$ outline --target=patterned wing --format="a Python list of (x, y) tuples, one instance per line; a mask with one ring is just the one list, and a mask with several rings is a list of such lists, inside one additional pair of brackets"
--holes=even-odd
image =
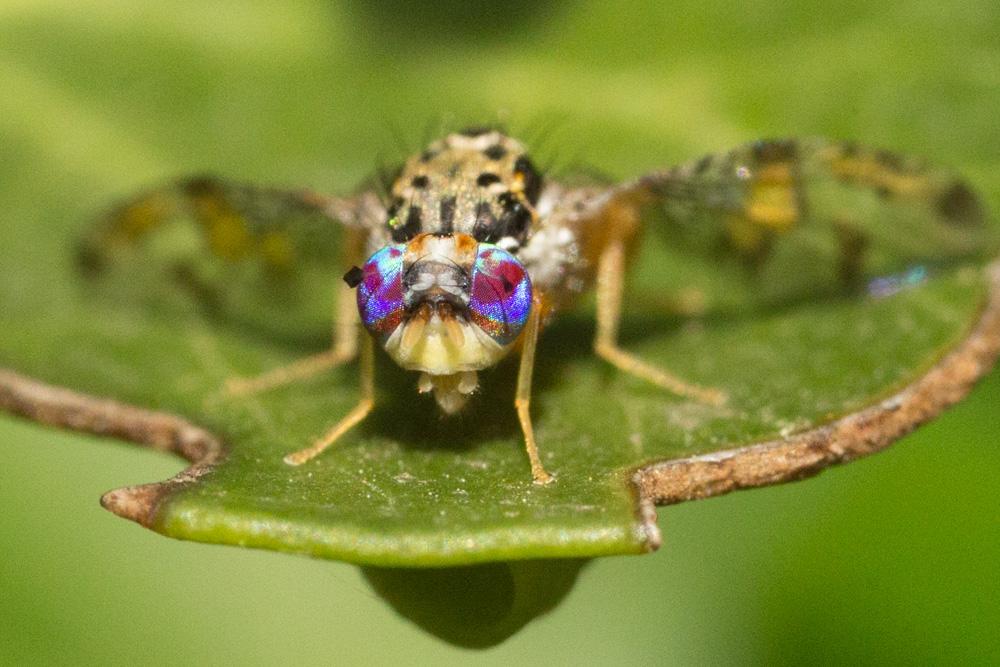
[(775, 296), (785, 298), (839, 286), (858, 287), (879, 276), (929, 270), (987, 256), (996, 250), (996, 229), (989, 224), (981, 201), (963, 180), (924, 161), (884, 151), (820, 139), (759, 141), (662, 172), (652, 173), (618, 189), (615, 198), (634, 198), (642, 204), (654, 204), (663, 217), (655, 226), (663, 231), (668, 244), (713, 257), (735, 259)]
[(112, 208), (94, 224), (80, 241), (76, 255), (81, 269), (88, 276), (106, 275), (121, 290), (138, 292), (162, 307), (164, 290), (175, 297), (179, 286), (188, 305), (193, 301), (203, 312), (280, 328), (301, 328), (303, 310), (310, 325), (325, 320), (329, 327), (329, 306), (336, 279), (358, 258), (369, 228), (380, 223), (378, 198), (368, 193), (353, 199), (330, 198), (305, 190), (292, 191), (234, 183), (211, 177), (190, 177), (145, 191)]

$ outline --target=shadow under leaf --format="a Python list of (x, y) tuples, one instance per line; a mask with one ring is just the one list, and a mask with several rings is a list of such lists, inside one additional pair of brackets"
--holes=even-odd
[(569, 593), (582, 567), (590, 561), (583, 559), (556, 559), (490, 563), (461, 567), (420, 569), (363, 567), (361, 572), (377, 594), (389, 603), (397, 612), (425, 630), (450, 643), (467, 648), (487, 648), (503, 642), (535, 618), (551, 610)]

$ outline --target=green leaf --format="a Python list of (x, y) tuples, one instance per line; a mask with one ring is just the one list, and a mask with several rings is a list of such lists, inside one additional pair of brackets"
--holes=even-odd
[[(171, 482), (123, 489), (105, 495), (104, 506), (170, 537), (295, 552), (381, 567), (435, 567), (542, 558), (572, 559), (650, 551), (660, 542), (650, 505), (792, 479), (879, 448), (956, 400), (987, 367), (997, 351), (995, 312), (991, 309), (976, 331), (988, 286), (975, 266), (941, 271), (921, 284), (886, 298), (837, 297), (742, 311), (711, 312), (697, 322), (643, 311), (627, 318), (622, 342), (642, 357), (730, 394), (729, 404), (714, 408), (678, 398), (611, 369), (590, 353), (593, 324), (585, 309), (553, 323), (542, 335), (532, 408), (543, 460), (558, 481), (544, 487), (532, 483), (512, 402), (516, 365), (508, 362), (484, 375), (483, 390), (458, 418), (443, 419), (429, 398), (414, 395), (414, 377), (382, 358), (377, 368), (378, 404), (373, 416), (321, 457), (295, 469), (282, 462), (283, 455), (306, 445), (349, 410), (357, 397), (356, 371), (351, 367), (251, 398), (230, 398), (219, 391), (228, 377), (259, 372), (323, 348), (322, 338), (307, 344), (210, 318), (184, 298), (156, 301), (172, 289), (154, 274), (124, 272), (117, 279), (149, 297), (156, 308), (123, 297), (101, 298), (102, 286), (82, 286), (69, 260), (73, 233), (34, 240), (55, 262), (24, 264), (4, 283), (3, 364), (43, 381), (181, 417), (173, 418), (98, 402), (9, 376), (6, 405), (36, 418), (147, 442), (185, 454), (200, 465)], [(661, 265), (688, 267), (690, 282), (710, 271), (651, 243), (634, 279), (640, 296), (653, 296)], [(867, 410), (859, 425), (846, 416)], [(675, 284), (685, 284), (685, 276), (674, 271)]]

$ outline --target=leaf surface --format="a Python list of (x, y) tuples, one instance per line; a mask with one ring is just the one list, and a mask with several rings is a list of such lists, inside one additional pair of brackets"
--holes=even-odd
[[(542, 334), (532, 410), (543, 459), (558, 481), (545, 487), (532, 484), (512, 403), (516, 367), (510, 361), (483, 375), (483, 390), (457, 418), (441, 418), (431, 400), (415, 394), (415, 378), (381, 357), (377, 365), (378, 404), (373, 416), (318, 459), (294, 469), (281, 462), (283, 454), (303, 447), (347, 412), (356, 400), (357, 382), (354, 366), (251, 398), (230, 398), (219, 391), (227, 378), (259, 372), (324, 348), (323, 332), (301, 323), (298, 336), (210, 318), (153, 274), (120, 274), (117, 279), (149, 299), (108, 298), (109, 286), (84, 285), (73, 269), (70, 250), (79, 225), (69, 225), (65, 233), (35, 239), (50, 261), (22, 265), (1, 287), (5, 313), (0, 361), (20, 374), (91, 395), (179, 416), (184, 422), (80, 399), (74, 419), (54, 416), (62, 399), (45, 387), (33, 387), (56, 407), (32, 416), (101, 432), (120, 421), (116, 434), (210, 460), (171, 483), (118, 490), (105, 497), (105, 506), (170, 537), (296, 552), (380, 567), (444, 566), (541, 558), (583, 558), (650, 551), (660, 540), (649, 506), (794, 478), (883, 446), (960, 397), (991, 362), (997, 348), (995, 313), (987, 308), (988, 282), (976, 264), (936, 272), (918, 286), (882, 298), (860, 295), (706, 313), (695, 320), (633, 307), (622, 330), (625, 348), (702, 384), (722, 388), (731, 396), (725, 407), (711, 407), (675, 397), (613, 370), (589, 353), (594, 327), (587, 306), (556, 321)], [(663, 266), (673, 266), (671, 285), (702, 277), (712, 266), (693, 264), (658, 244), (648, 244), (634, 277), (636, 303), (656, 299)], [(900, 423), (836, 434), (822, 428), (868, 408), (872, 415), (903, 414)], [(907, 388), (937, 366), (947, 366), (946, 377), (919, 393), (920, 410), (898, 411)], [(7, 383), (6, 407), (30, 414), (31, 397), (17, 401), (19, 376)], [(794, 463), (792, 453), (797, 445), (819, 455)], [(306, 286), (310, 293), (328, 291), (333, 279)]]

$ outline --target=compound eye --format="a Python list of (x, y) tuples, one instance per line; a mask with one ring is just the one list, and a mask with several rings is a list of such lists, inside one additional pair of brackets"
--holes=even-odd
[(500, 345), (506, 345), (513, 342), (523, 328), (530, 312), (532, 300), (532, 286), (528, 275), (522, 264), (511, 254), (492, 244), (480, 243), (471, 276), (471, 293), (468, 307), (471, 321)]
[(403, 287), (402, 283), (404, 244), (386, 246), (373, 254), (361, 269), (362, 277), (357, 287), (357, 303), (362, 322), (370, 333), (384, 342), (401, 323), (404, 313)]

